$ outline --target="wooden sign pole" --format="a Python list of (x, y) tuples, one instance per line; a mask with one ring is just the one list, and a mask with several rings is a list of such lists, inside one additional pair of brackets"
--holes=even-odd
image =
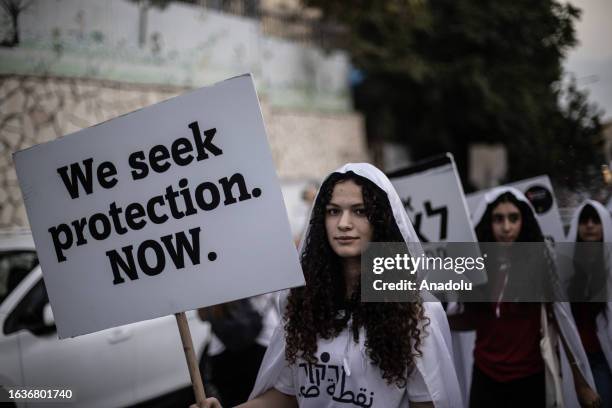
[(175, 314), (176, 319), (185, 354), (197, 405), (201, 408), (205, 401), (206, 397), (198, 364), (193, 346), (192, 340), (186, 316), (184, 312), (180, 312)]

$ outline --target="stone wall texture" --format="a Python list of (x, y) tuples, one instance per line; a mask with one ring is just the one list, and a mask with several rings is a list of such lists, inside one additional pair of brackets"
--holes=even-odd
[[(187, 92), (187, 88), (152, 85), (133, 85), (108, 81), (49, 77), (29, 77), (8, 75), (0, 77), (0, 228), (28, 227), (28, 223), (12, 160), (12, 153), (37, 144), (47, 142), (62, 136)], [(261, 104), (270, 144), (278, 175), (281, 181), (318, 180), (335, 167), (350, 161), (368, 161), (368, 154), (366, 148), (363, 120), (360, 115), (351, 113), (303, 112), (270, 108), (263, 99)]]

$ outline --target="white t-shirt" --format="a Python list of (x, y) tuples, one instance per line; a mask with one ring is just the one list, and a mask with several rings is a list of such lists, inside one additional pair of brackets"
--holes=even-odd
[(382, 377), (382, 372), (379, 367), (373, 364), (367, 355), (364, 343), (365, 339), (365, 330), (361, 329), (358, 344), (354, 342), (350, 331), (346, 328), (336, 337), (330, 340), (318, 339), (316, 356), (319, 361), (313, 365), (299, 359), (294, 365), (285, 365), (275, 385), (276, 389), (282, 393), (295, 396), (300, 408), (339, 407), (381, 407), (390, 408), (408, 407), (408, 401), (420, 402), (432, 401), (424, 380), (415, 366), (408, 380), (407, 387), (401, 388), (394, 384), (388, 384)]

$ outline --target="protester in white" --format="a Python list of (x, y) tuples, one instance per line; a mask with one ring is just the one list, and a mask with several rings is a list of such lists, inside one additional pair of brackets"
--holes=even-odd
[[(576, 391), (574, 384), (580, 389), (580, 399), (587, 399), (587, 406), (599, 407), (599, 400), (593, 390), (595, 389), (592, 375), (585, 352), (583, 348), (571, 313), (569, 304), (565, 302), (554, 302), (551, 307), (558, 327), (569, 351), (559, 342), (559, 349), (572, 364), (573, 375), (564, 375), (563, 389), (559, 390), (560, 383), (556, 382), (557, 390), (549, 389), (554, 386), (555, 380), (550, 378), (550, 369), (558, 373), (559, 361), (553, 362), (550, 357), (554, 357), (555, 353), (547, 353), (542, 341), (540, 345), (547, 374), (546, 383), (546, 395), (547, 405), (558, 404), (555, 406), (572, 406), (569, 401), (577, 401)], [(490, 206), (494, 203), (503, 195), (508, 193), (520, 202), (524, 203), (530, 210), (529, 219), (536, 222), (541, 233), (541, 229), (531, 203), (520, 191), (510, 187), (497, 187), (486, 193), (483, 200), (477, 208), (473, 215), (473, 224), (478, 227)], [(525, 403), (528, 403), (530, 396), (524, 395)], [(564, 396), (558, 395), (560, 390)], [(557, 401), (551, 401), (552, 397)], [(572, 377), (575, 383), (571, 382)]]
[[(371, 360), (372, 351), (366, 344), (373, 339), (363, 325), (353, 325), (355, 319), (364, 319), (360, 314), (370, 306), (359, 301), (358, 287), (360, 269), (352, 269), (354, 275), (349, 277), (345, 267), (334, 271), (346, 285), (340, 298), (332, 299), (338, 306), (330, 323), (339, 329), (326, 338), (317, 335), (312, 355), (316, 361), (306, 361), (301, 353), (297, 355), (294, 363), (289, 363), (287, 357), (290, 345), (287, 339), (291, 332), (291, 314), (286, 311), (296, 307), (296, 298), (316, 282), (310, 282), (306, 272), (306, 289), (300, 288), (281, 298), (280, 305), (281, 312), (290, 319), (277, 327), (263, 361), (250, 401), (242, 406), (249, 407), (295, 406), (296, 402), (301, 407), (406, 407), (411, 406), (462, 407), (462, 400), (450, 350), (450, 332), (442, 306), (427, 293), (421, 294), (426, 301), (393, 304), (396, 308), (408, 311), (403, 318), (396, 314), (391, 318), (400, 326), (411, 324), (409, 342), (387, 338), (394, 346), (408, 344), (408, 355), (383, 356), (386, 361), (407, 361), (400, 371), (404, 378), (404, 384), (398, 384), (397, 370), (392, 378)], [(376, 200), (383, 196), (392, 215), (389, 221), (399, 236), (399, 240), (406, 242), (412, 256), (420, 256), (422, 252), (418, 239), (398, 196), (387, 177), (378, 169), (368, 164), (347, 164), (330, 175), (323, 184), (314, 206), (311, 224), (304, 235), (300, 249), (303, 265), (308, 261), (308, 246), (314, 239), (313, 226), (324, 223), (330, 247), (336, 255), (336, 266), (347, 265), (346, 259), (359, 268), (359, 256), (372, 237), (376, 237), (379, 225), (369, 226), (370, 209), (364, 198), (366, 189), (370, 195), (373, 188), (382, 190)], [(380, 315), (380, 324), (389, 323), (382, 320), (390, 316)], [(378, 304), (379, 308), (391, 307), (386, 304)], [(294, 352), (304, 352), (293, 347)], [(359, 237), (354, 242), (350, 237)], [(346, 298), (352, 292), (351, 300)]]
[[(612, 407), (612, 304), (609, 300), (612, 293), (612, 253), (610, 245), (612, 241), (612, 220), (606, 208), (599, 202), (592, 200), (586, 200), (574, 212), (567, 237), (568, 242), (603, 242), (602, 247), (594, 247), (588, 244), (582, 251), (577, 247), (573, 252), (577, 266), (576, 273), (584, 273), (593, 274), (589, 280), (584, 276), (577, 276), (577, 281), (569, 280), (568, 289), (573, 300), (580, 299), (590, 303), (572, 303), (572, 311), (593, 372), (596, 387), (602, 398), (602, 407)], [(580, 265), (590, 269), (581, 271)], [(575, 293), (578, 286), (581, 293)], [(599, 273), (591, 268), (600, 269)]]

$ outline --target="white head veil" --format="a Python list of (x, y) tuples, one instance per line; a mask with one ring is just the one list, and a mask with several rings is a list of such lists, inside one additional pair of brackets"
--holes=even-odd
[(594, 200), (589, 200), (584, 201), (575, 211), (572, 218), (567, 236), (567, 240), (570, 242), (576, 242), (580, 214), (587, 205), (591, 205), (596, 211), (600, 218), (603, 229), (603, 242), (612, 243), (612, 220), (608, 211), (602, 204)]
[[(442, 306), (428, 293), (423, 293), (423, 298), (430, 301), (424, 302), (425, 314), (431, 321), (425, 330), (427, 333), (421, 345), (422, 357), (415, 359), (416, 366), (423, 377), (436, 407), (457, 407), (461, 405), (462, 398), (453, 362), (449, 326)], [(371, 181), (386, 193), (397, 225), (405, 241), (412, 256), (421, 256), (423, 251), (415, 231), (397, 193), (386, 175), (374, 166), (366, 163), (349, 163), (337, 169), (334, 173), (343, 173), (352, 172)], [(281, 371), (285, 364), (285, 344), (283, 323), (281, 323), (276, 329), (259, 371), (255, 385), (250, 397), (251, 399), (261, 394), (274, 386)], [(309, 225), (302, 237), (299, 251), (302, 255), (310, 229)], [(286, 299), (280, 298), (281, 315), (284, 310)]]
[[(586, 200), (574, 211), (566, 239), (568, 243), (573, 243), (577, 242), (579, 219), (580, 215), (587, 205), (592, 206), (596, 211), (601, 221), (603, 232), (604, 254), (604, 265), (608, 272), (608, 288), (607, 286), (608, 296), (612, 293), (612, 237), (612, 219), (609, 212), (607, 210), (601, 203), (593, 200)], [(568, 246), (567, 252), (569, 253), (570, 257), (573, 256), (574, 250), (574, 244), (567, 244)]]
[[(396, 223), (406, 243), (409, 244), (409, 249), (412, 256), (419, 256), (423, 254), (423, 251), (416, 233), (412, 225), (397, 193), (390, 181), (385, 174), (373, 165), (366, 163), (348, 163), (329, 174), (338, 173), (343, 174), (352, 172), (371, 181), (384, 191), (387, 195)], [(300, 255), (303, 254), (305, 239), (308, 235), (310, 231), (310, 226), (309, 224), (303, 234), (299, 249)], [(318, 191), (312, 206), (314, 206), (319, 193)], [(323, 185), (329, 176), (321, 183)], [(312, 218), (312, 207), (310, 216)]]
[[(612, 219), (607, 209), (599, 202), (592, 200), (586, 200), (576, 209), (573, 215), (567, 237), (567, 242), (576, 242), (580, 215), (585, 206), (590, 205), (595, 209), (600, 218), (603, 230), (604, 253), (605, 259), (604, 264), (608, 272), (608, 288), (607, 292), (608, 296), (612, 296), (612, 253), (611, 249), (612, 239)], [(612, 302), (608, 302), (606, 309), (606, 317), (602, 314), (598, 315), (596, 320), (597, 328), (597, 336), (609, 366), (612, 368)]]
[(473, 225), (475, 229), (480, 223), (490, 204), (497, 200), (502, 195), (506, 193), (512, 194), (517, 200), (525, 203), (531, 210), (541, 230), (541, 226), (535, 216), (535, 211), (532, 205), (525, 195), (515, 188), (514, 187), (500, 186), (501, 187), (496, 187), (488, 191), (483, 198), (472, 215)]
[[(593, 376), (572, 315), (569, 303), (565, 302), (553, 302), (553, 310), (560, 329), (576, 362), (578, 368), (586, 381), (593, 390), (595, 390)], [(486, 193), (473, 215), (473, 224), (475, 228), (482, 219), (489, 205), (496, 201), (503, 193), (510, 193), (519, 201), (526, 203), (532, 212), (533, 218), (543, 233), (542, 227), (538, 219), (535, 215), (535, 210), (525, 195), (515, 188), (505, 186), (501, 186), (493, 189)], [(563, 376), (564, 394), (567, 405), (572, 406), (568, 401), (577, 401), (573, 384), (571, 381), (571, 375)], [(564, 368), (568, 368), (567, 364)]]

